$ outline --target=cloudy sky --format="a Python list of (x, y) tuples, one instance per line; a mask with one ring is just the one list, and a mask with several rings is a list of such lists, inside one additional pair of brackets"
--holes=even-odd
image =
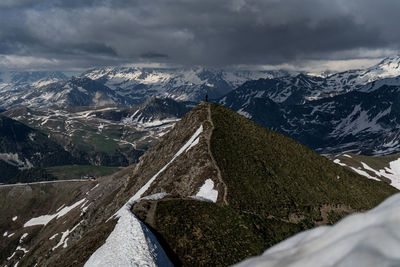
[(0, 0), (0, 69), (54, 69), (71, 70), (103, 65), (135, 64), (176, 65), (202, 65), (214, 67), (239, 66), (243, 68), (282, 68), (315, 71), (330, 69), (335, 70), (369, 65), (388, 55), (397, 54), (400, 48), (400, 17), (397, 13), (400, 9), (400, 1), (396, 0)]

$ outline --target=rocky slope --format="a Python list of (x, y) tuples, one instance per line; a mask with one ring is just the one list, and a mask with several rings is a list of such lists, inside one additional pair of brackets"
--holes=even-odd
[[(190, 266), (197, 265), (229, 265), (259, 253), (278, 242), (300, 231), (318, 225), (336, 222), (345, 215), (356, 211), (370, 209), (398, 190), (386, 183), (367, 179), (336, 164), (283, 135), (264, 129), (232, 111), (220, 106), (203, 103), (187, 114), (154, 146), (143, 155), (139, 162), (110, 177), (83, 186), (74, 194), (61, 194), (64, 199), (42, 209), (30, 208), (31, 212), (21, 215), (25, 208), (14, 204), (16, 210), (4, 218), (1, 227), (3, 247), (0, 262), (9, 265), (29, 266), (37, 264), (41, 266), (91, 266), (123, 264), (128, 265), (153, 265), (166, 266), (170, 264)], [(0, 194), (7, 201), (11, 191), (18, 187), (1, 187)], [(54, 184), (29, 185), (43, 191)], [(39, 205), (40, 201), (33, 197), (29, 205)]]

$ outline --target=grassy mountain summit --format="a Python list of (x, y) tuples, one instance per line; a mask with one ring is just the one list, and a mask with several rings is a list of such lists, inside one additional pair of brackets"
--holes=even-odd
[[(211, 141), (212, 151), (222, 172), (225, 181), (229, 189), (228, 200), (230, 204), (242, 210), (250, 210), (274, 216), (284, 216), (288, 218), (292, 215), (308, 217), (313, 223), (318, 223), (322, 217), (310, 217), (306, 214), (311, 210), (315, 210), (320, 205), (343, 205), (356, 210), (368, 209), (378, 204), (386, 197), (388, 192), (395, 192), (391, 186), (377, 182), (368, 180), (338, 166), (324, 157), (320, 156), (312, 150), (285, 136), (263, 128), (230, 110), (221, 106), (212, 105), (212, 116), (215, 126)], [(253, 203), (257, 203), (256, 207)]]
[[(147, 222), (162, 238), (173, 252), (177, 262), (184, 265), (229, 265), (255, 254), (259, 254), (268, 247), (302, 230), (311, 228), (317, 225), (334, 223), (347, 214), (372, 208), (398, 190), (385, 183), (369, 180), (337, 165), (297, 142), (283, 135), (266, 129), (222, 106), (213, 104), (200, 104), (208, 106), (214, 127), (210, 140), (211, 151), (227, 189), (225, 205), (220, 197), (217, 203), (205, 202), (182, 198), (169, 198), (156, 201), (141, 202), (141, 206), (155, 206), (152, 216), (155, 220)], [(219, 194), (225, 194), (220, 188)]]

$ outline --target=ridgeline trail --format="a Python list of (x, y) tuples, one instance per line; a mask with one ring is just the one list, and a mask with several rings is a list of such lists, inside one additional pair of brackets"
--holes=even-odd
[(207, 140), (208, 150), (212, 161), (217, 171), (217, 177), (219, 181), (222, 185), (224, 189), (223, 199), (223, 203), (226, 205), (228, 204), (227, 199), (227, 187), (225, 183), (222, 178), (221, 172), (218, 165), (215, 160), (211, 150), (210, 142), (212, 134), (214, 130), (214, 124), (211, 117), (211, 106), (208, 102), (207, 104), (208, 114), (208, 121), (210, 122), (211, 126), (210, 134), (207, 138)]

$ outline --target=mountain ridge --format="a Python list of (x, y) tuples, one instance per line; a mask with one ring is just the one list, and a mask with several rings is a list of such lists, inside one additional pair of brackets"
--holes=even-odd
[[(117, 173), (94, 182), (83, 182), (82, 190), (72, 195), (63, 194), (57, 205), (65, 204), (59, 208), (54, 206), (45, 210), (35, 208), (28, 214), (3, 212), (6, 216), (0, 220), (0, 230), (7, 233), (7, 238), (1, 239), (4, 253), (0, 255), (0, 261), (12, 264), (18, 262), (22, 267), (37, 264), (43, 266), (68, 265), (79, 259), (79, 264), (115, 260), (145, 264), (155, 264), (157, 258), (148, 258), (146, 252), (155, 245), (162, 248), (172, 262), (190, 266), (194, 264), (228, 265), (260, 253), (268, 247), (300, 231), (321, 224), (332, 223), (349, 213), (370, 208), (398, 190), (385, 183), (369, 180), (339, 166), (295, 141), (261, 127), (225, 107), (203, 102), (188, 113), (154, 146), (142, 156), (139, 163), (128, 167)], [(161, 243), (149, 243), (144, 236), (151, 230)], [(15, 187), (0, 187), (0, 195), (6, 198)], [(39, 184), (22, 186), (27, 189), (33, 186), (44, 189), (53, 185)], [(10, 228), (12, 216), (17, 216), (17, 224)], [(129, 248), (130, 241), (135, 243), (136, 249)], [(218, 179), (217, 166), (220, 170), (222, 179)], [(30, 239), (20, 238), (26, 233)], [(218, 166), (214, 165), (210, 152)], [(50, 215), (49, 221), (41, 222)], [(306, 188), (302, 192), (299, 184)], [(39, 202), (28, 202), (35, 206)], [(16, 235), (9, 237), (9, 231)], [(19, 253), (11, 257), (13, 251)], [(156, 257), (164, 252), (156, 252)]]

